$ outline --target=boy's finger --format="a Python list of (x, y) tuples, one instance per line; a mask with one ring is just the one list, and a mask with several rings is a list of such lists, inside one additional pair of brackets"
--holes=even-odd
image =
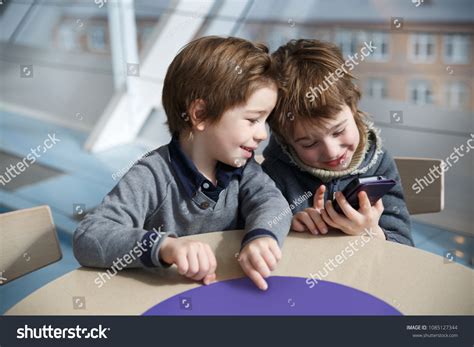
[(384, 207), (383, 202), (381, 197), (375, 204), (374, 206), (381, 214), (384, 211)]
[(309, 215), (305, 212), (304, 212), (300, 215), (300, 219), (307, 229), (313, 234), (318, 234), (317, 228), (315, 224)]
[(217, 262), (214, 254), (212, 250), (209, 245), (206, 244), (205, 248), (206, 250), (209, 261), (209, 265), (210, 265), (208, 273), (209, 274), (215, 273), (217, 266)]
[(176, 259), (176, 265), (178, 269), (178, 273), (182, 275), (185, 275), (187, 272), (189, 268), (189, 263), (188, 263), (186, 255), (178, 255)]
[(322, 218), (320, 213), (314, 209), (308, 209), (308, 213), (311, 218), (316, 225), (318, 229), (318, 231), (322, 233), (322, 234), (326, 234), (328, 231), (328, 229), (323, 219)]
[(361, 191), (358, 195), (359, 203), (360, 207), (360, 211), (364, 214), (366, 214), (370, 211), (371, 205), (370, 201), (366, 192), (365, 191)]
[(249, 259), (250, 257), (250, 262), (253, 268), (257, 271), (265, 278), (269, 276), (271, 272), (267, 264), (264, 259), (260, 253), (251, 253)]
[(317, 199), (315, 195), (314, 199), (316, 200), (316, 203), (313, 203), (314, 208), (316, 208), (320, 210), (324, 208), (324, 194), (326, 191), (326, 186), (323, 184), (319, 186), (317, 193)]
[(203, 282), (206, 285), (208, 285), (212, 283), (216, 282), (216, 274), (214, 273), (210, 274), (209, 274), (204, 277)]
[(325, 209), (327, 212), (332, 221), (342, 227), (343, 227), (347, 228), (349, 225), (348, 221), (350, 221), (344, 216), (342, 216), (335, 211), (331, 201), (328, 200), (326, 203), (326, 207)]
[(244, 272), (255, 284), (258, 288), (262, 290), (266, 290), (268, 287), (268, 285), (265, 280), (258, 271), (255, 270), (247, 258), (243, 259), (242, 259), (241, 263), (240, 263)]
[(317, 209), (323, 209), (324, 207), (324, 197), (325, 189), (326, 189), (325, 185), (320, 185), (322, 186), (319, 186), (315, 193), (313, 197), (313, 207)]
[(199, 269), (199, 263), (197, 255), (197, 252), (193, 250), (189, 250), (188, 254), (187, 255), (187, 260), (189, 265), (188, 270), (186, 273), (187, 278), (188, 277), (193, 277), (198, 273)]
[(298, 214), (297, 214), (293, 217), (292, 221), (291, 230), (299, 232), (304, 232), (306, 229), (304, 225), (302, 222), (298, 220)]
[(195, 280), (201, 280), (208, 274), (210, 267), (207, 251), (204, 248), (204, 247), (199, 250), (197, 254), (199, 265), (198, 271), (194, 277), (192, 278)]
[(337, 225), (331, 220), (329, 216), (325, 210), (322, 210), (321, 213), (321, 215), (326, 224), (327, 224), (333, 227), (337, 228)]
[(274, 256), (278, 263), (281, 260), (282, 256), (281, 250), (277, 242), (271, 242), (269, 246), (270, 251), (272, 252)]
[(321, 215), (322, 215), (325, 222), (331, 226), (339, 229), (341, 226), (345, 226), (343, 222), (348, 218), (342, 216), (334, 210), (334, 206), (333, 208), (332, 203), (330, 200), (326, 201), (326, 208), (323, 210), (321, 210)]
[(261, 254), (268, 267), (270, 271), (274, 271), (274, 270), (276, 267), (277, 261), (270, 249), (264, 249), (266, 250), (262, 250)]
[(347, 200), (341, 192), (336, 192), (336, 199), (344, 215), (351, 220), (355, 220), (361, 217), (359, 212), (352, 207), (348, 202)]

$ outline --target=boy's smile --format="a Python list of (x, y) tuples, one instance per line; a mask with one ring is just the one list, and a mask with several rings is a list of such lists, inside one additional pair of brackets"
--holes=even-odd
[(253, 153), (257, 148), (257, 146), (255, 147), (251, 147), (241, 146), (239, 147), (243, 149), (244, 157), (248, 159), (252, 157)]
[(313, 126), (299, 122), (295, 123), (294, 135), (290, 142), (291, 145), (300, 159), (305, 164), (311, 167), (335, 171), (345, 170), (349, 165), (358, 146), (360, 138), (358, 129), (350, 108), (345, 104), (341, 111), (336, 115), (335, 119), (328, 119), (328, 126), (324, 129), (317, 129)]
[(336, 159), (324, 162), (325, 165), (331, 167), (337, 167), (342, 164), (347, 163), (348, 150), (346, 150), (342, 155), (337, 158)]

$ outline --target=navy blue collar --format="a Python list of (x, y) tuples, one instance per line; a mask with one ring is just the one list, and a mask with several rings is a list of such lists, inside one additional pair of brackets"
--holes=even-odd
[(171, 165), (189, 197), (192, 198), (201, 187), (202, 191), (208, 196), (215, 201), (217, 201), (220, 192), (228, 186), (233, 176), (237, 176), (240, 180), (245, 166), (237, 168), (231, 166), (220, 162), (217, 163), (216, 172), (217, 186), (214, 186), (205, 176), (200, 173), (194, 164), (186, 155), (182, 150), (177, 136), (174, 136), (168, 146), (170, 155)]

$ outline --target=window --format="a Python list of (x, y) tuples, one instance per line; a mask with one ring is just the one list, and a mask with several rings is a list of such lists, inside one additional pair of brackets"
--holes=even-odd
[(87, 37), (88, 48), (92, 51), (97, 52), (106, 52), (107, 50), (105, 30), (105, 27), (96, 25), (91, 27), (88, 32)]
[(409, 92), (408, 99), (412, 102), (419, 105), (429, 104), (433, 104), (433, 92), (432, 87), (430, 82), (424, 81), (413, 81), (409, 83), (408, 94)]
[(450, 35), (444, 35), (443, 39), (444, 47), (444, 60), (446, 63), (457, 64), (468, 64), (470, 60), (470, 39), (468, 35), (448, 34)]
[(460, 110), (465, 110), (467, 107), (467, 89), (465, 84), (461, 82), (451, 82), (446, 85), (445, 94), (446, 106), (451, 109)]
[(358, 47), (358, 43), (357, 34), (354, 32), (346, 30), (336, 31), (335, 40), (336, 44), (338, 45), (342, 52), (343, 57), (345, 58), (350, 55), (352, 55), (356, 52)]
[(79, 41), (79, 37), (74, 29), (72, 23), (65, 22), (60, 25), (58, 32), (58, 41), (59, 47), (64, 49), (67, 51), (77, 51), (81, 49), (80, 43)]
[(367, 60), (376, 61), (387, 61), (389, 58), (389, 41), (390, 37), (387, 33), (383, 32), (368, 32), (364, 37), (364, 41), (368, 43), (371, 41), (376, 48), (367, 58)]
[(387, 85), (386, 80), (378, 78), (370, 78), (367, 82), (367, 86), (366, 91), (367, 95), (373, 98), (386, 98), (387, 96)]
[(436, 53), (436, 45), (435, 36), (431, 34), (412, 34), (409, 41), (410, 43), (410, 57), (413, 62), (425, 63), (429, 63), (434, 62)]

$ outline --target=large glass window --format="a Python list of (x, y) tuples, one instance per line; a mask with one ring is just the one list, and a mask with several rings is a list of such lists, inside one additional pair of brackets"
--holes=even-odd
[(450, 35), (444, 35), (443, 39), (444, 47), (444, 59), (445, 63), (458, 64), (468, 64), (470, 61), (470, 56), (471, 42), (472, 38), (468, 35), (448, 34)]
[(366, 89), (367, 95), (373, 98), (377, 98), (382, 99), (387, 97), (387, 83), (385, 79), (375, 78), (369, 78), (367, 82), (367, 87)]
[(410, 57), (413, 62), (422, 63), (431, 63), (435, 61), (436, 51), (436, 40), (434, 34), (416, 33), (410, 35)]
[(408, 93), (410, 101), (418, 105), (433, 104), (433, 91), (431, 83), (427, 81), (411, 81), (409, 84)]
[(365, 42), (371, 42), (376, 48), (366, 59), (376, 62), (384, 62), (389, 59), (390, 51), (389, 52), (390, 44), (390, 37), (388, 33), (382, 32), (367, 32), (363, 37)]
[(357, 50), (359, 45), (358, 36), (355, 32), (347, 30), (337, 30), (335, 34), (335, 42), (340, 48), (344, 57), (351, 55), (355, 54)]
[(450, 82), (446, 84), (445, 90), (446, 106), (451, 109), (456, 110), (466, 110), (468, 106), (468, 91), (465, 83), (461, 82)]

